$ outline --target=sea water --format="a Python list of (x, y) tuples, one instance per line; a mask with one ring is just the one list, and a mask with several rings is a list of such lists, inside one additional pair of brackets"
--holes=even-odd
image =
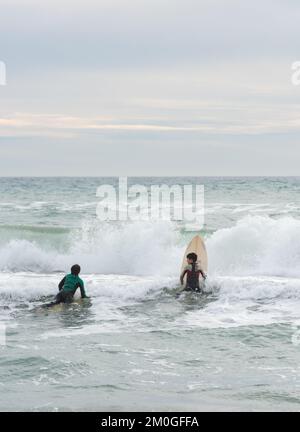
[[(206, 242), (209, 259), (209, 275), (204, 295), (186, 294), (177, 297), (179, 269), (186, 244), (196, 232), (186, 230), (183, 224), (171, 221), (107, 222), (96, 219), (97, 187), (108, 182), (116, 184), (117, 179), (97, 178), (0, 178), (0, 410), (60, 411), (149, 410), (186, 411), (197, 410), (300, 410), (300, 178), (138, 178), (131, 181), (148, 186), (152, 184), (203, 184), (205, 189), (205, 224), (201, 232)], [(52, 300), (57, 291), (57, 285), (73, 263), (79, 263), (90, 300), (62, 307), (56, 310), (44, 310), (39, 306)]]

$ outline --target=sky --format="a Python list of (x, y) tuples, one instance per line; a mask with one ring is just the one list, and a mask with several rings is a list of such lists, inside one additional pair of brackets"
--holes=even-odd
[(0, 176), (154, 176), (211, 175), (215, 176), (264, 175), (299, 175), (300, 145), (300, 87), (292, 84), (292, 63), (300, 60), (300, 4), (297, 0), (117, 0), (0, 0), (0, 61), (6, 65), (6, 86), (0, 85)]

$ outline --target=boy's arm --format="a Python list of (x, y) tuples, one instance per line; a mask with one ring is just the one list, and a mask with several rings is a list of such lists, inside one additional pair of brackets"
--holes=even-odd
[(202, 267), (200, 265), (199, 267), (199, 271), (201, 274), (204, 280), (205, 278), (206, 280), (207, 276)]
[(87, 295), (86, 295), (83, 281), (82, 280), (79, 282), (79, 286), (81, 293), (81, 298), (87, 298)]
[(187, 271), (186, 267), (181, 274), (180, 279), (181, 285), (183, 285), (184, 281), (184, 277), (187, 272)]
[[(181, 274), (180, 277), (180, 282), (182, 286), (184, 283), (184, 277), (187, 272), (187, 268), (184, 268), (184, 269)], [(184, 286), (178, 293), (177, 291), (176, 298), (180, 297), (180, 295), (184, 292), (186, 288)]]
[(66, 276), (59, 282), (58, 287), (60, 292), (62, 289), (63, 289), (66, 277)]

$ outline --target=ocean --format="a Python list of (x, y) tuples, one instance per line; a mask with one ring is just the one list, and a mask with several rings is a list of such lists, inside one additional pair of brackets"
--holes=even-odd
[[(209, 261), (209, 270), (205, 292), (201, 295), (189, 293), (176, 297), (180, 267), (186, 244), (197, 233), (178, 221), (102, 221), (97, 218), (97, 188), (105, 183), (117, 184), (115, 178), (0, 178), (0, 411), (204, 411), (271, 410), (299, 411), (300, 404), (300, 178), (227, 177), (147, 178), (128, 179), (150, 188), (150, 184), (203, 184), (205, 192), (205, 223), (200, 232), (206, 243)], [(45, 310), (39, 307), (52, 300), (57, 291), (57, 284), (74, 263), (80, 264), (89, 300), (81, 304), (74, 303), (55, 310)]]

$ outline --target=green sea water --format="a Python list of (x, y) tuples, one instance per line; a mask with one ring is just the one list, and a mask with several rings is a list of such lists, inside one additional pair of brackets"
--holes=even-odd
[[(195, 411), (208, 410), (299, 410), (300, 394), (300, 263), (300, 178), (129, 178), (129, 185), (138, 183), (149, 188), (154, 184), (179, 185), (202, 184), (205, 191), (205, 223), (200, 231), (206, 242), (209, 259), (209, 276), (204, 295), (186, 294), (176, 298), (179, 270), (186, 243), (199, 229), (187, 230), (184, 224), (170, 221), (104, 222), (97, 218), (97, 187), (108, 183), (117, 187), (118, 178), (0, 178), (0, 411), (139, 410)], [(43, 310), (39, 306), (51, 300), (57, 291), (57, 284), (73, 263), (79, 262), (90, 301), (64, 306), (52, 311)]]

